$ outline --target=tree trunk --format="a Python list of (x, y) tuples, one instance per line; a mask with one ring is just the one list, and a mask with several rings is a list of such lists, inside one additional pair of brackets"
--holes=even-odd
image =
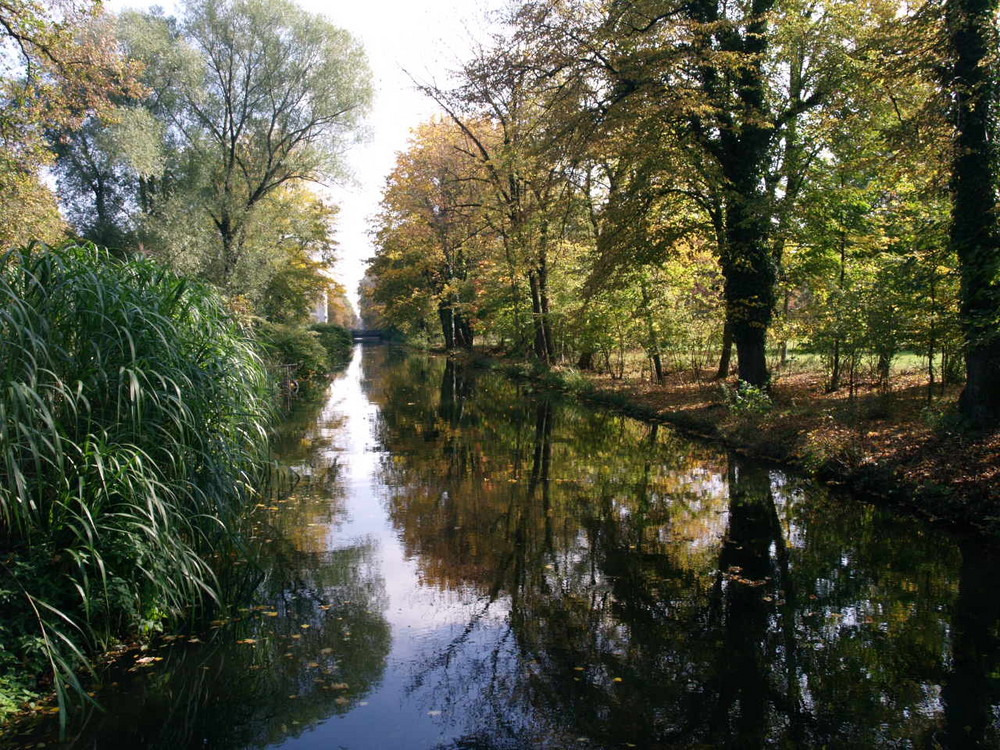
[(648, 344), (649, 348), (650, 358), (653, 364), (655, 377), (657, 382), (662, 382), (664, 376), (662, 366), (660, 349), (660, 345), (651, 308), (651, 303), (647, 284), (643, 279), (640, 284), (644, 316), (647, 326)]
[(456, 337), (455, 314), (453, 308), (445, 302), (440, 302), (438, 308), (445, 348), (448, 350), (455, 348), (456, 342)]
[(221, 276), (218, 283), (223, 289), (227, 288), (235, 273), (241, 250), (241, 243), (236, 224), (231, 215), (227, 211), (215, 222), (222, 245), (222, 257)]
[(768, 387), (769, 381), (765, 346), (767, 330), (772, 320), (776, 294), (777, 268), (770, 243), (771, 205), (763, 185), (766, 172), (773, 129), (765, 125), (767, 114), (763, 60), (768, 44), (767, 12), (774, 3), (767, 0), (753, 3), (756, 16), (732, 50), (748, 57), (738, 75), (738, 123), (722, 129), (717, 153), (729, 190), (724, 216), (725, 242), (721, 258), (727, 314), (737, 352), (739, 379), (757, 387)]
[(554, 347), (551, 337), (551, 331), (549, 323), (549, 309), (547, 295), (547, 276), (545, 267), (541, 265), (529, 273), (529, 281), (531, 292), (534, 335), (534, 354), (538, 359), (546, 364), (551, 364), (554, 358)]
[(738, 358), (738, 378), (757, 387), (767, 387), (769, 379), (766, 357), (766, 333), (772, 318), (775, 300), (776, 269), (767, 242), (767, 214), (756, 184), (763, 169), (763, 159), (766, 152), (766, 134), (764, 144), (757, 144), (758, 160), (747, 152), (743, 166), (731, 165), (734, 195), (727, 209), (727, 248), (722, 261), (728, 317)]
[(474, 343), (474, 330), (471, 322), (463, 315), (456, 313), (456, 346), (463, 349), (472, 351)]
[(990, 142), (991, 121), (997, 110), (995, 84), (991, 79), (989, 57), (996, 51), (994, 22), (999, 0), (948, 0), (947, 15), (953, 65), (948, 87), (952, 89), (955, 103), (956, 140), (951, 182), (952, 216), (950, 243), (959, 260), (961, 317), (964, 331), (967, 381), (959, 401), (960, 412), (974, 427), (987, 427), (1000, 423), (1000, 294), (996, 280), (1000, 265), (1000, 234), (998, 230), (995, 195), (998, 168)]
[(723, 332), (723, 339), (718, 368), (715, 377), (716, 380), (722, 380), (728, 378), (731, 365), (733, 342), (732, 327), (727, 318), (724, 325)]
[(832, 393), (840, 389), (841, 381), (841, 343), (839, 338), (836, 338), (833, 343), (832, 366), (831, 378), (828, 391)]

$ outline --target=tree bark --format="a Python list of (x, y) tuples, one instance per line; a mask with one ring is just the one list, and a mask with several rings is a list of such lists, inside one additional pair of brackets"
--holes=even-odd
[(996, 50), (996, 31), (994, 25), (999, 0), (949, 0), (946, 8), (953, 65), (949, 83), (955, 103), (956, 140), (951, 182), (952, 202), (951, 245), (959, 260), (960, 284), (960, 310), (965, 339), (966, 384), (959, 401), (960, 412), (975, 427), (988, 427), (1000, 423), (1000, 291), (996, 280), (1000, 265), (1000, 232), (997, 225), (996, 193), (998, 170), (996, 153), (990, 142), (991, 119), (997, 114), (996, 85), (992, 78), (989, 58)]
[(438, 307), (439, 319), (440, 319), (445, 348), (448, 350), (455, 348), (456, 343), (455, 320), (455, 316), (453, 308), (445, 302), (441, 302)]
[(661, 357), (660, 344), (654, 321), (648, 287), (644, 279), (640, 283), (644, 317), (647, 325), (647, 331), (649, 351), (649, 355), (653, 365), (656, 382), (662, 382), (664, 377)]
[(727, 318), (724, 325), (723, 332), (723, 338), (718, 368), (715, 377), (716, 380), (723, 380), (728, 378), (731, 365), (733, 342), (732, 327)]
[[(777, 269), (770, 242), (772, 210), (764, 185), (774, 128), (770, 127), (763, 60), (767, 51), (769, 34), (767, 14), (774, 5), (773, 0), (753, 0), (745, 31), (720, 32), (721, 49), (745, 57), (743, 64), (731, 74), (737, 97), (724, 117), (717, 140), (712, 140), (710, 149), (718, 161), (727, 184), (724, 217), (724, 245), (721, 250), (720, 263), (725, 282), (726, 315), (737, 351), (739, 379), (757, 387), (768, 387), (769, 379), (766, 357), (766, 334), (773, 317)], [(706, 87), (717, 96), (721, 96), (719, 71), (710, 66), (706, 70)], [(706, 22), (717, 21), (720, 17), (719, 6), (697, 10)]]
[(766, 357), (766, 333), (772, 319), (775, 299), (776, 270), (767, 240), (767, 213), (764, 209), (762, 197), (752, 183), (760, 178), (766, 153), (766, 135), (762, 134), (765, 143), (747, 151), (741, 165), (731, 164), (734, 196), (727, 210), (727, 245), (722, 259), (727, 315), (737, 353), (739, 379), (755, 386), (767, 387), (769, 379)]
[(531, 291), (534, 338), (534, 355), (545, 364), (551, 364), (554, 358), (554, 345), (552, 341), (547, 293), (547, 269), (541, 264), (529, 273), (529, 283)]

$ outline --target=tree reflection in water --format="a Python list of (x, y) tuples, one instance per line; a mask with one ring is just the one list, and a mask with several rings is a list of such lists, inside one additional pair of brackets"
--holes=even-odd
[(102, 699), (116, 714), (94, 717), (78, 747), (251, 747), (267, 745), (472, 748), (875, 747), (999, 747), (997, 554), (970, 540), (954, 538), (914, 520), (895, 518), (760, 465), (680, 438), (670, 430), (533, 393), (527, 386), (441, 358), (372, 347), (337, 398), (289, 429), (279, 448), (300, 478), (290, 497), (261, 511), (256, 535), (268, 564), (233, 580), (253, 587), (258, 608), (214, 629), (201, 645), (177, 641), (153, 670), (135, 672)]
[(429, 655), (411, 682), (411, 692), (447, 693), (468, 712), (465, 747), (516, 747), (571, 742), (582, 747), (760, 746), (772, 743), (800, 746), (881, 746), (900, 744), (964, 746), (971, 734), (996, 742), (997, 694), (985, 688), (996, 662), (996, 607), (972, 605), (998, 593), (994, 582), (973, 581), (954, 540), (913, 520), (892, 517), (751, 462), (691, 444), (662, 428), (553, 400), (495, 375), (467, 370), (455, 362), (413, 357), (402, 367), (375, 368), (369, 396), (381, 406), (381, 438), (394, 457), (383, 466), (391, 517), (425, 584), (459, 592), (483, 606), (445, 653)]

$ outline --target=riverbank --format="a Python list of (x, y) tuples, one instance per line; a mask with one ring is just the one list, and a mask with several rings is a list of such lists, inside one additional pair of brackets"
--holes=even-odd
[(796, 372), (776, 379), (769, 403), (752, 394), (737, 394), (735, 380), (713, 381), (709, 372), (696, 379), (690, 372), (669, 374), (662, 383), (618, 379), (568, 368), (545, 368), (477, 353), (472, 358), (477, 365), (498, 368), (508, 375), (591, 402), (605, 405), (640, 419), (668, 423), (687, 433), (724, 444), (739, 453), (788, 466), (809, 476), (894, 505), (934, 521), (992, 536), (1000, 535), (1000, 430), (974, 436), (961, 430), (951, 413), (960, 388), (950, 386), (930, 400), (921, 376), (902, 377), (890, 392), (881, 392), (871, 384), (861, 384), (852, 396), (846, 388), (834, 393), (825, 393), (821, 374)]

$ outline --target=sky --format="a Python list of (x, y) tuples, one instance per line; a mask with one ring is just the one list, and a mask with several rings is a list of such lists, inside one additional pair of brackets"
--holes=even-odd
[(373, 255), (374, 249), (368, 236), (369, 220), (376, 211), (386, 178), (394, 166), (396, 154), (405, 148), (411, 129), (436, 113), (435, 104), (415, 89), (406, 72), (423, 82), (446, 83), (449, 71), (454, 70), (472, 47), (473, 40), (483, 35), (487, 11), (502, 6), (502, 0), (345, 0), (298, 0), (301, 7), (328, 17), (334, 24), (352, 33), (366, 48), (373, 74), (376, 94), (369, 125), (371, 137), (368, 142), (354, 147), (349, 154), (349, 164), (354, 175), (353, 183), (335, 187), (329, 193), (340, 208), (337, 237), (340, 247), (340, 260), (334, 274), (347, 289), (353, 303), (357, 304), (356, 287), (364, 272), (365, 260)]
[[(336, 230), (340, 258), (332, 275), (345, 286), (357, 309), (357, 287), (374, 248), (369, 238), (369, 221), (376, 212), (384, 183), (395, 163), (396, 154), (406, 147), (410, 130), (437, 112), (434, 103), (416, 90), (407, 73), (422, 82), (447, 83), (448, 75), (467, 55), (476, 38), (483, 38), (487, 11), (503, 6), (505, 0), (296, 0), (300, 7), (328, 18), (335, 25), (352, 33), (365, 47), (373, 74), (375, 97), (368, 124), (368, 141), (353, 146), (346, 157), (353, 179), (318, 190), (340, 208)], [(161, 5), (169, 14), (177, 14), (181, 2), (166, 0), (112, 0), (104, 5), (110, 12)]]

